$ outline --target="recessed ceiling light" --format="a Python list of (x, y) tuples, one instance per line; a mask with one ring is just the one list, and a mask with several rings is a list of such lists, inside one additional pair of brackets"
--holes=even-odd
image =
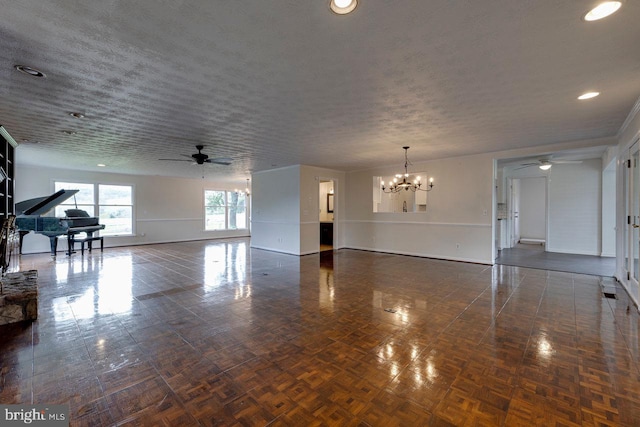
[(68, 135), (75, 135), (77, 132), (70, 130), (64, 130), (60, 131)]
[(337, 14), (344, 15), (349, 13), (353, 11), (357, 6), (357, 0), (330, 0), (329, 6), (332, 11)]
[(101, 163), (97, 164), (98, 167), (106, 167), (106, 165)]
[(578, 97), (579, 100), (583, 100), (590, 99), (596, 97), (601, 93), (598, 92), (588, 92), (583, 94)]
[(68, 114), (73, 117), (76, 118), (84, 118), (85, 116), (84, 114), (77, 112), (69, 112)]
[(15, 65), (14, 68), (19, 71), (25, 74), (35, 77), (43, 78), (47, 76), (42, 72), (34, 68), (28, 66), (22, 65)]
[(594, 21), (602, 19), (614, 13), (621, 7), (622, 3), (619, 1), (606, 1), (601, 3), (597, 6), (589, 11), (584, 17), (584, 21)]

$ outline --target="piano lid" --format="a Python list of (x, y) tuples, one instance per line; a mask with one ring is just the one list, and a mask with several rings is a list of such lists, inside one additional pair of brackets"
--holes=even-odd
[(49, 196), (35, 198), (16, 203), (15, 207), (17, 215), (40, 215), (44, 214), (53, 208), (57, 206), (76, 194), (80, 190), (65, 190), (63, 189)]

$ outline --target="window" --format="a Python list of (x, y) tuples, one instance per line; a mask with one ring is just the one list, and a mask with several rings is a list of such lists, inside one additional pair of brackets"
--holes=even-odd
[(65, 211), (69, 209), (81, 209), (87, 212), (91, 217), (95, 216), (95, 199), (94, 184), (61, 182), (55, 182), (55, 193), (62, 189), (69, 190), (80, 190), (74, 196), (68, 199), (61, 204), (55, 207), (55, 211), (54, 215), (57, 217), (66, 217)]
[(243, 193), (237, 193), (233, 191), (209, 190), (205, 190), (204, 196), (205, 212), (205, 230), (224, 230), (247, 229), (247, 222), (246, 195)]
[(132, 227), (133, 211), (132, 186), (108, 185), (98, 184), (98, 200), (100, 223), (106, 225), (103, 235), (124, 235), (133, 233)]
[(55, 217), (66, 217), (65, 210), (75, 208), (84, 210), (92, 217), (99, 216), (99, 224), (105, 224), (105, 229), (100, 233), (104, 236), (123, 235), (133, 235), (133, 187), (128, 185), (114, 185), (87, 183), (55, 182), (55, 192), (64, 189), (69, 190), (78, 189), (78, 193), (55, 208)]

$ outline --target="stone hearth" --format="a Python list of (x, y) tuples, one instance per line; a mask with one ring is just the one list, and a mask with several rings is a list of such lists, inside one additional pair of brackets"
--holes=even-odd
[(29, 270), (31, 271), (8, 273), (0, 279), (1, 284), (0, 301), (0, 325), (5, 324), (37, 319), (38, 294), (37, 283), (37, 270)]

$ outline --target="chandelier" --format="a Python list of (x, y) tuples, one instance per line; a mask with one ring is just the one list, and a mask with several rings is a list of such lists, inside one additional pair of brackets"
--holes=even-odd
[(410, 163), (408, 160), (408, 152), (409, 146), (402, 147), (405, 151), (405, 164), (404, 166), (405, 170), (404, 174), (396, 174), (394, 180), (388, 183), (388, 187), (385, 187), (384, 181), (381, 181), (382, 191), (386, 193), (397, 193), (403, 190), (407, 191), (411, 190), (412, 192), (421, 191), (431, 191), (434, 185), (433, 182), (433, 178), (430, 178), (426, 188), (422, 188), (421, 177), (417, 175), (412, 181), (408, 172), (408, 166)]
[(244, 190), (240, 190), (236, 189), (234, 190), (236, 194), (240, 194), (241, 193), (247, 195), (245, 196), (249, 196), (250, 194), (249, 184), (249, 180), (247, 177), (246, 182), (247, 180), (246, 186)]

